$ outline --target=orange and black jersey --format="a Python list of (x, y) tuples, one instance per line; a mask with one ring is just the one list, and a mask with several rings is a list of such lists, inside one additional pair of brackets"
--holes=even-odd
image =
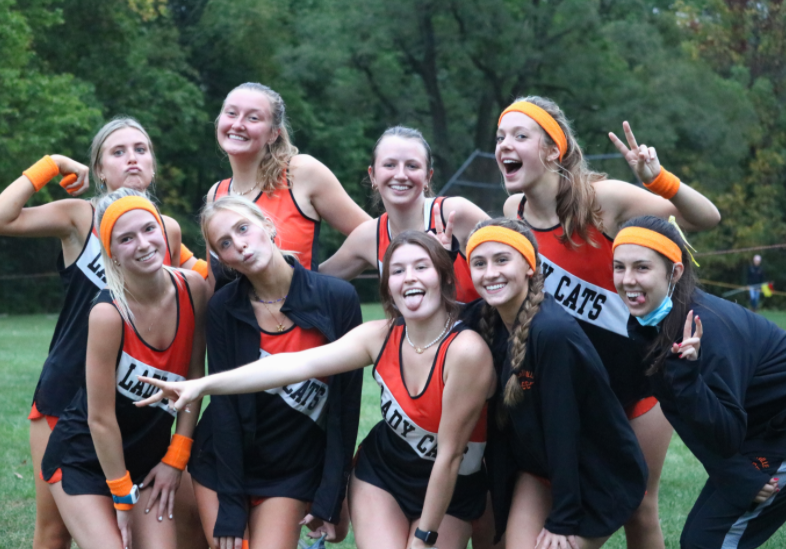
[[(199, 483), (217, 492), (220, 505), (213, 535), (241, 537), (248, 521), (248, 497), (286, 497), (312, 502), (311, 513), (325, 521), (338, 522), (357, 434), (363, 371), (354, 371), (321, 379), (314, 379), (252, 394), (213, 397), (197, 428), (189, 469)], [(284, 333), (269, 334), (260, 330), (249, 299), (250, 283), (244, 275), (228, 284), (213, 296), (208, 307), (207, 336), (210, 374), (237, 368), (268, 355), (314, 348), (338, 339), (361, 322), (359, 299), (350, 283), (305, 269), (294, 261), (294, 272), (288, 296), (281, 310), (295, 325)]]
[[(504, 533), (516, 472), (523, 471), (547, 479), (551, 485), (553, 505), (544, 527), (554, 534), (593, 537), (610, 535), (625, 523), (640, 505), (646, 489), (647, 468), (636, 438), (620, 404), (613, 396), (603, 365), (587, 336), (551, 295), (546, 294), (538, 312), (531, 321), (524, 363), (517, 376), (525, 393), (523, 401), (508, 412), (507, 428), (500, 430), (496, 421), (490, 422), (487, 460), (498, 535)], [(491, 351), (501, 388), (507, 384), (512, 372), (509, 355), (508, 330), (498, 321)], [(481, 317), (482, 301), (469, 306), (463, 313), (470, 326), (477, 326)], [(503, 406), (496, 396), (494, 406)]]
[[(480, 297), (475, 290), (465, 256), (461, 252), (458, 240), (453, 236), (451, 255), (454, 259), (453, 263), (456, 280), (456, 299), (461, 303), (468, 303)], [(436, 216), (439, 215), (444, 228), (446, 222), (443, 209), (445, 197), (425, 198), (424, 211), (424, 231), (436, 231)], [(384, 212), (377, 220), (377, 262), (380, 275), (382, 274), (384, 256), (391, 242), (388, 214)]]
[[(630, 340), (627, 333), (628, 309), (617, 293), (613, 283), (613, 259), (612, 248), (613, 240), (593, 226), (588, 227), (589, 236), (597, 246), (582, 241), (575, 233), (572, 240), (580, 246), (573, 248), (559, 239), (564, 233), (562, 227), (558, 225), (547, 230), (530, 227), (537, 241), (544, 277), (544, 290), (553, 295), (556, 301), (577, 320), (595, 347), (609, 375), (612, 390), (625, 408), (651, 395), (641, 364), (641, 354)], [(526, 199), (522, 198), (518, 210), (518, 218), (523, 220), (523, 211)]]
[[(444, 390), (444, 363), (451, 344), (461, 331), (467, 327), (458, 321), (439, 345), (425, 388), (419, 395), (412, 396), (404, 382), (401, 350), (405, 325), (401, 317), (393, 324), (373, 369), (373, 376), (381, 388), (381, 410), (383, 418), (371, 431), (361, 445), (356, 472), (358, 478), (381, 488), (393, 495), (406, 516), (412, 520), (420, 517), (431, 473), (438, 451), (437, 438), (442, 412), (442, 398)], [(447, 513), (463, 520), (476, 519), (483, 513), (487, 488), (483, 459), (486, 442), (486, 406), (471, 435), (460, 466), (454, 492)]]
[[(310, 270), (317, 271), (319, 258), (318, 248), (321, 223), (307, 216), (300, 208), (295, 199), (291, 186), (288, 182), (288, 176), (285, 170), (282, 179), (281, 186), (271, 193), (260, 192), (253, 202), (271, 219), (277, 230), (276, 244), (281, 250), (295, 252), (298, 260), (303, 267)], [(235, 274), (222, 266), (215, 255), (211, 254), (211, 267), (216, 283), (215, 287), (216, 291), (235, 278)], [(224, 179), (217, 184), (213, 198), (214, 201), (231, 193), (232, 179)]]
[[(64, 303), (56, 325), (50, 346), (48, 356), (45, 362), (34, 395), (33, 402), (40, 413), (49, 416), (59, 417), (78, 391), (84, 384), (88, 324), (89, 314), (96, 296), (106, 285), (105, 271), (101, 251), (102, 246), (93, 220), (83, 248), (74, 263), (65, 268), (62, 251), (57, 260), (58, 270), (65, 293)], [(169, 265), (171, 255), (167, 246), (164, 262)]]
[[(139, 484), (151, 469), (160, 462), (168, 448), (175, 414), (166, 400), (142, 409), (133, 404), (152, 395), (157, 389), (138, 380), (141, 375), (172, 381), (181, 381), (185, 379), (190, 366), (195, 325), (194, 308), (189, 286), (183, 275), (175, 270), (169, 274), (176, 291), (177, 321), (175, 336), (167, 348), (158, 350), (147, 344), (132, 323), (124, 322), (122, 341), (116, 364), (115, 413), (122, 438), (125, 463), (134, 483)], [(110, 495), (94, 446), (88, 422), (87, 390), (82, 386), (69, 407), (64, 411), (51, 435), (42, 464), (44, 479), (50, 479), (58, 468), (62, 469), (63, 489), (70, 495), (85, 494)], [(113, 303), (109, 290), (102, 290), (95, 303)]]

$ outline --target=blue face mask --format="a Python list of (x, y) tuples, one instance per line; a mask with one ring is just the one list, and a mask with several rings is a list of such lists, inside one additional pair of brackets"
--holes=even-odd
[(667, 295), (659, 306), (648, 314), (641, 317), (635, 317), (640, 324), (644, 326), (655, 326), (661, 322), (669, 313), (672, 309), (673, 303), (670, 295)]

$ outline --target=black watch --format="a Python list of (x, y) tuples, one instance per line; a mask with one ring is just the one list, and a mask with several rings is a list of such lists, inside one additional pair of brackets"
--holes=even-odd
[(438, 536), (438, 532), (434, 531), (424, 531), (419, 528), (416, 528), (414, 536), (429, 545), (433, 545), (436, 543)]

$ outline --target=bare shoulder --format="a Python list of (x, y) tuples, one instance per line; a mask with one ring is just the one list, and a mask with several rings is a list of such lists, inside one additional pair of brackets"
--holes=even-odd
[(105, 333), (109, 333), (113, 331), (121, 329), (123, 325), (123, 320), (118, 311), (111, 303), (97, 303), (91, 310), (89, 318), (89, 329), (91, 333), (98, 331)]
[(463, 362), (484, 361), (491, 361), (491, 352), (482, 336), (473, 330), (467, 329), (459, 333), (451, 344), (451, 350), (456, 358)]
[(519, 205), (524, 195), (523, 193), (517, 193), (508, 197), (505, 202), (503, 206), (503, 215), (508, 218), (516, 218), (517, 216)]
[(207, 194), (205, 198), (206, 205), (207, 204), (209, 204), (213, 202), (214, 198), (217, 188), (220, 183), (220, 181), (218, 181), (212, 185)]
[(196, 308), (202, 309), (206, 306), (207, 284), (200, 274), (193, 270), (181, 269), (180, 270), (189, 286), (192, 297)]
[(179, 237), (181, 233), (180, 224), (173, 218), (166, 215), (162, 215), (161, 218), (165, 226), (168, 233), (177, 234)]

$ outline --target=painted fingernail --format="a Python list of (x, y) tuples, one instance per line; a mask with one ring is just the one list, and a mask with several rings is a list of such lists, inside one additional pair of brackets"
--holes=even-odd
[(681, 354), (680, 353), (679, 358), (683, 358), (683, 354)]
[(146, 509), (145, 512), (145, 514), (148, 514), (150, 510), (148, 509)]
[(171, 521), (173, 518), (173, 514), (170, 514), (169, 517)]
[(144, 487), (144, 483), (140, 483), (139, 485), (139, 489), (142, 489)]
[(163, 516), (159, 516), (158, 518), (159, 522), (163, 521)]

